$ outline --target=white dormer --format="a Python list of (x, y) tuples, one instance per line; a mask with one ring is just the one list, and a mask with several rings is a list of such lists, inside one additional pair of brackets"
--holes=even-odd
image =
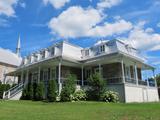
[(49, 50), (47, 48), (43, 51), (45, 51), (45, 58), (49, 57)]
[(38, 62), (41, 58), (40, 53), (40, 52), (38, 52), (36, 53), (37, 59)]
[(34, 57), (32, 53), (29, 57), (28, 55), (28, 63), (33, 63), (34, 59)]
[(45, 51), (43, 49), (40, 54), (41, 55), (41, 59), (44, 59), (45, 57)]
[(99, 53), (104, 53), (105, 52), (105, 48), (106, 46), (107, 45), (103, 44), (99, 46)]
[(49, 56), (51, 57), (55, 55), (55, 47), (50, 47), (49, 50)]

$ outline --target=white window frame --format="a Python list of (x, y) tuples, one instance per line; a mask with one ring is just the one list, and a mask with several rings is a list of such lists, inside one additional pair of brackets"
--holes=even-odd
[(105, 51), (105, 45), (101, 45), (99, 48), (100, 53), (106, 52)]
[(85, 49), (85, 56), (89, 56), (90, 52), (88, 48), (86, 51)]

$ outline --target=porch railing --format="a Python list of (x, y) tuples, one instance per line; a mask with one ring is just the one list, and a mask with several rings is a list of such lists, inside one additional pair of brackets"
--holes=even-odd
[(147, 81), (138, 80), (138, 84), (141, 85), (147, 86)]
[[(110, 78), (103, 78), (106, 82), (106, 84), (119, 84), (123, 83), (123, 78), (121, 77), (114, 77)], [(146, 86), (149, 85), (151, 87), (155, 87), (155, 82), (153, 81), (148, 83), (150, 84), (147, 84), (147, 81), (142, 80), (138, 80), (138, 85)], [(136, 81), (134, 78), (131, 78), (125, 77), (125, 83), (134, 84), (136, 85), (137, 82)], [(82, 80), (77, 80), (74, 82), (78, 85), (82, 85)], [(62, 78), (61, 81), (62, 85), (63, 83), (64, 85), (66, 78)], [(83, 85), (88, 85), (88, 81), (86, 80), (84, 80), (83, 83)]]
[(18, 93), (23, 90), (23, 88), (24, 84), (22, 83), (19, 84), (13, 87), (7, 91), (6, 90), (3, 94), (3, 99), (7, 99), (11, 98)]

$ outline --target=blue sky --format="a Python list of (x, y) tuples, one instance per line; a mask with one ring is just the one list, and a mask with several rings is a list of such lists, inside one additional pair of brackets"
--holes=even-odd
[(0, 0), (0, 47), (8, 49), (15, 51), (15, 49), (19, 33), (21, 37), (21, 50), (23, 56), (28, 54), (38, 49), (46, 47), (55, 43), (62, 40), (68, 40), (72, 43), (85, 47), (90, 46), (98, 40), (103, 39), (108, 39), (119, 38), (141, 50), (144, 53), (145, 57), (149, 58), (149, 62), (156, 66), (158, 68), (160, 64), (160, 10), (159, 12), (160, 4), (160, 0), (95, 0)]

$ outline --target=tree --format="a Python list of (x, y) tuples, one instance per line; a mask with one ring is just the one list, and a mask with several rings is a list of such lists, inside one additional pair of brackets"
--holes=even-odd
[(21, 98), (19, 99), (24, 100), (28, 100), (28, 83), (23, 89)]
[(160, 86), (160, 75), (159, 73), (156, 77), (157, 85), (159, 88)]
[(71, 94), (72, 96), (75, 91), (75, 86), (76, 76), (75, 75), (69, 74), (67, 77), (67, 78), (64, 83), (64, 85), (62, 89), (61, 96), (61, 101), (65, 102), (66, 101), (71, 101), (72, 99), (71, 98)]
[(32, 83), (28, 83), (24, 88), (22, 92), (22, 94), (21, 99), (24, 100), (32, 100), (33, 98), (33, 84)]
[(2, 84), (0, 81), (0, 99), (4, 98), (3, 97), (3, 92), (9, 90), (10, 89), (10, 85), (8, 84)]
[(39, 101), (39, 100), (43, 100), (44, 98), (44, 84), (45, 83), (41, 82), (37, 84), (35, 84), (35, 86), (34, 90), (35, 88), (34, 93), (34, 100)]
[(47, 100), (50, 102), (52, 102), (56, 101), (57, 93), (57, 85), (56, 80), (50, 80), (48, 86)]
[(102, 78), (102, 76), (98, 73), (94, 73), (96, 74), (91, 75), (88, 80), (90, 88), (88, 92), (87, 91), (88, 95), (88, 98), (91, 100), (100, 100), (101, 93), (102, 95), (105, 90), (105, 82)]
[(28, 86), (27, 92), (28, 90), (27, 94), (27, 98), (28, 100), (32, 100), (33, 98), (33, 84), (31, 83), (29, 83)]

